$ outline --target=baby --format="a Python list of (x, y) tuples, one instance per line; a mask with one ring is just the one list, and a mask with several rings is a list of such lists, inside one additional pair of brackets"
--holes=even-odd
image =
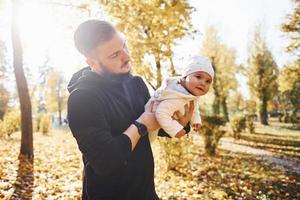
[[(182, 114), (184, 114), (184, 106), (190, 102), (190, 101), (194, 101), (194, 111), (190, 123), (195, 131), (200, 129), (201, 123), (201, 119), (199, 111), (198, 97), (204, 95), (208, 92), (214, 76), (214, 71), (211, 63), (208, 58), (201, 56), (193, 56), (189, 61), (186, 67), (182, 76), (178, 77), (167, 78), (162, 85), (154, 94), (150, 99), (145, 106), (146, 110), (151, 104), (153, 110), (155, 111), (156, 117), (159, 123), (164, 130), (169, 136), (174, 137), (180, 137), (185, 134), (184, 128), (179, 122), (175, 120), (173, 116), (174, 112), (178, 111)], [(149, 138), (152, 143), (157, 136), (158, 130), (149, 133)]]

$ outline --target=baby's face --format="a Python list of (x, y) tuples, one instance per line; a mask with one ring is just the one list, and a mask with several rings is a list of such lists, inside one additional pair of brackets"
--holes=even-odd
[(212, 82), (212, 78), (208, 73), (200, 71), (201, 72), (195, 72), (189, 75), (185, 78), (185, 85), (187, 90), (195, 96), (201, 96), (206, 94), (209, 90), (210, 86)]

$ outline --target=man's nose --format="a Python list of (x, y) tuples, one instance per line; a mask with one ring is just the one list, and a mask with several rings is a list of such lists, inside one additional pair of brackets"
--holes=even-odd
[(127, 49), (123, 49), (122, 54), (122, 59), (125, 61), (129, 60), (129, 53)]

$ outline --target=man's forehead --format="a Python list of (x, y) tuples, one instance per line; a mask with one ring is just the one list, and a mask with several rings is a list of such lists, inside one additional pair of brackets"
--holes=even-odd
[(107, 56), (108, 56), (119, 50), (123, 47), (125, 41), (125, 37), (124, 35), (120, 33), (117, 33), (113, 35), (111, 39), (106, 42), (103, 43), (98, 46), (98, 50), (99, 50)]

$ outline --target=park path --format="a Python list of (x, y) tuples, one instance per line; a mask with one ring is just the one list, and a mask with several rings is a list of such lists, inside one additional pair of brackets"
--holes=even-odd
[(233, 152), (244, 153), (252, 155), (257, 158), (260, 159), (264, 160), (268, 162), (279, 166), (283, 168), (284, 170), (293, 172), (299, 175), (300, 175), (300, 162), (295, 160), (293, 160), (290, 158), (283, 158), (270, 151), (256, 148), (241, 144), (236, 144), (232, 138), (222, 138), (220, 142), (220, 144), (219, 148)]

